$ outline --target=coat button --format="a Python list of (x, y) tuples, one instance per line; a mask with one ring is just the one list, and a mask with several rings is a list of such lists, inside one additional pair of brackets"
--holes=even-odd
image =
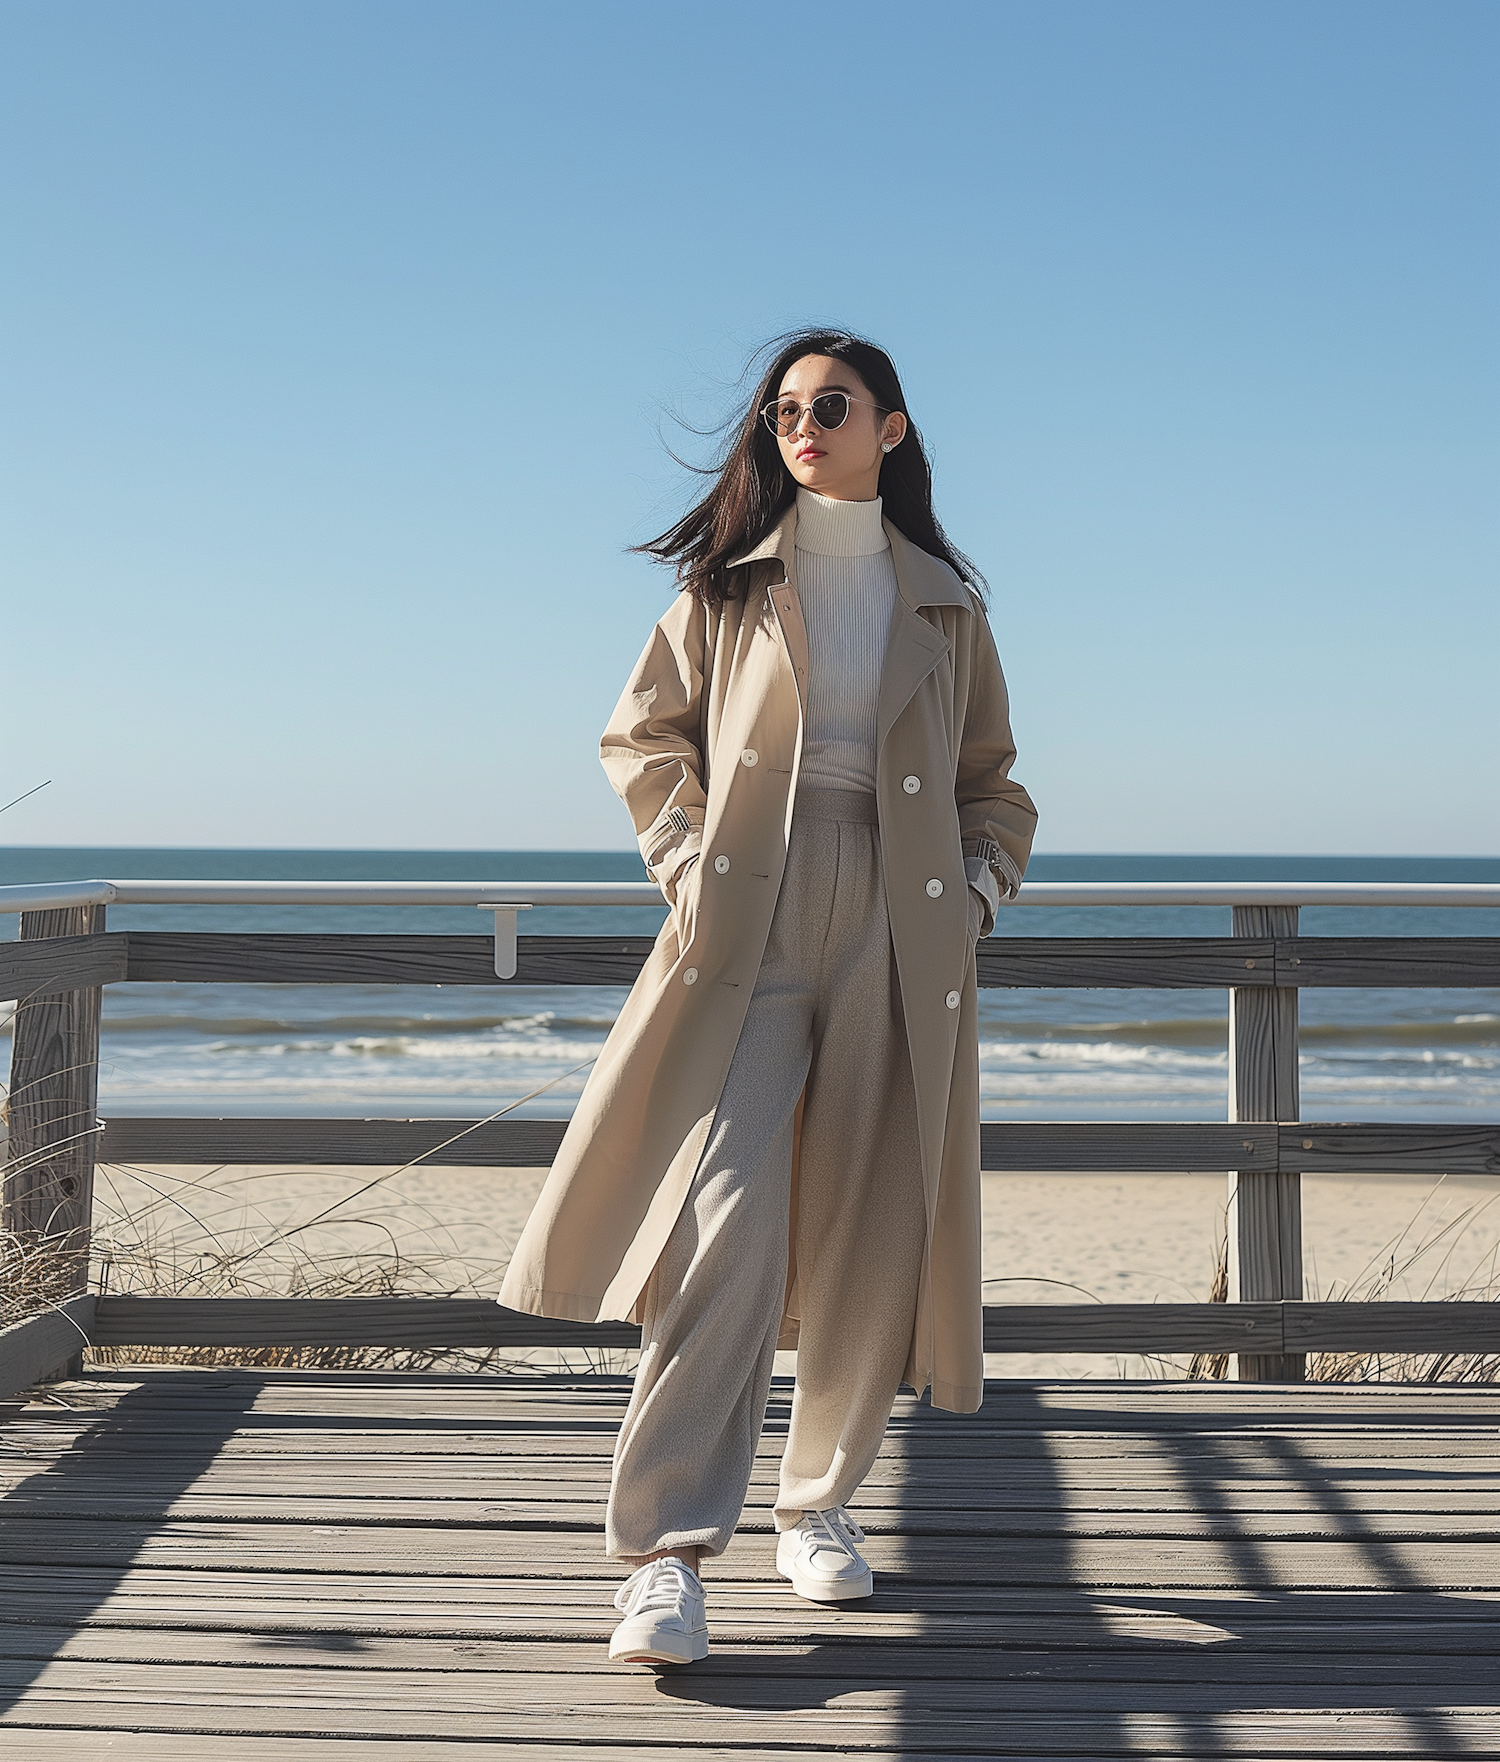
[(947, 993), (945, 1000), (946, 1007), (951, 1010), (958, 1009), (960, 1002), (960, 994), (957, 990), (952, 990)]
[(729, 856), (720, 853), (714, 860), (713, 866), (716, 873), (722, 875), (728, 873), (731, 867)]
[(683, 983), (690, 986), (696, 983), (700, 974), (696, 967), (688, 967), (683, 973)]
[(908, 775), (903, 779), (902, 788), (907, 794), (914, 794), (920, 791), (921, 785), (920, 779), (914, 775)]
[(755, 749), (745, 749), (741, 755), (741, 763), (748, 768), (752, 768), (758, 764), (759, 755)]
[(926, 883), (926, 891), (929, 896), (935, 899), (941, 896), (944, 891), (944, 884), (941, 879), (933, 878)]

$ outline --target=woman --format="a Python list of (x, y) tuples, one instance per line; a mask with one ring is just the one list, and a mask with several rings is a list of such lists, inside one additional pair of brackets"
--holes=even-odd
[(872, 1464), (902, 1382), (954, 1412), (978, 1408), (983, 1384), (975, 942), (1020, 884), (1036, 820), (1030, 799), (1008, 776), (1014, 755), (1003, 678), (971, 564), (948, 544), (932, 510), (930, 469), (889, 356), (844, 332), (804, 331), (781, 341), (704, 501), (644, 551), (676, 566), (682, 590), (651, 636), (602, 739), (602, 757), (671, 913), (592, 1074), (506, 1276), (502, 1304), (574, 1320), (635, 1317), (643, 1326), (641, 1362), (615, 1453), (606, 1552), (638, 1567), (621, 1591), (610, 1657), (663, 1665), (708, 1655), (701, 1559), (724, 1551), (743, 1507), (778, 1345), (798, 1348), (797, 1379), (775, 1513), (778, 1569), (802, 1596), (836, 1602), (869, 1595), (872, 1578), (846, 1505)]

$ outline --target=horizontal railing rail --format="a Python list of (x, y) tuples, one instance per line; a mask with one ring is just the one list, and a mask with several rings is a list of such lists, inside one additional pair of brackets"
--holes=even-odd
[[(488, 1300), (445, 1297), (201, 1298), (79, 1295), (53, 1311), (0, 1330), (0, 1401), (32, 1385), (88, 1345), (105, 1348), (333, 1346), (422, 1350), (630, 1349), (639, 1346), (640, 1328), (624, 1322), (583, 1325), (515, 1312)], [(1440, 1301), (985, 1305), (983, 1347), (990, 1353), (1093, 1352), (1151, 1355), (1189, 1352), (1272, 1356), (1314, 1353), (1491, 1353), (1500, 1351), (1500, 1303)]]
[[(216, 1119), (96, 1117), (95, 1092), (101, 988), (118, 983), (629, 985), (652, 950), (652, 936), (516, 936), (517, 913), (529, 906), (662, 906), (650, 883), (97, 881), (0, 888), (0, 912), (21, 912), (21, 941), (0, 942), (0, 998), (16, 1000), (5, 1221), (14, 1228), (46, 1227), (75, 1258), (80, 1292), (52, 1311), (0, 1331), (0, 1396), (75, 1357), (84, 1338), (100, 1345), (620, 1346), (638, 1337), (625, 1325), (552, 1322), (457, 1298), (263, 1299), (89, 1298), (82, 1293), (96, 1156), (123, 1163), (545, 1166), (567, 1128), (564, 1119)], [(1500, 1174), (1500, 1123), (1300, 1121), (1296, 1074), (1297, 992), (1313, 987), (1500, 987), (1500, 937), (1302, 937), (1296, 932), (1299, 906), (1500, 907), (1500, 884), (1210, 883), (1027, 883), (1015, 904), (1035, 906), (1232, 906), (1232, 937), (993, 937), (980, 944), (977, 979), (983, 987), (1227, 989), (1230, 998), (1230, 1121), (1181, 1123), (985, 1122), (981, 1127), (981, 1166), (995, 1172), (1231, 1170), (1230, 1303), (987, 1306), (984, 1338), (988, 1351), (1235, 1352), (1242, 1376), (1296, 1377), (1307, 1351), (1489, 1352), (1499, 1346), (1500, 1305), (1468, 1302), (1310, 1304), (1301, 1299), (1300, 1176), (1304, 1173)], [(473, 906), (496, 912), (496, 935), (398, 935), (105, 930), (107, 905)]]
[[(650, 882), (419, 881), (258, 881), (173, 879), (120, 879), (0, 886), (0, 913), (58, 910), (85, 905), (142, 905), (487, 906), (491, 903), (586, 907), (625, 906), (662, 907), (660, 891)], [(1500, 908), (1500, 884), (1295, 882), (1204, 882), (1025, 882), (1011, 906), (1334, 906)]]
[[(516, 971), (509, 980), (496, 977), (490, 936), (131, 931), (0, 943), (0, 1000), (14, 1000), (36, 992), (131, 982), (199, 983), (519, 985), (523, 986), (630, 985), (655, 946), (652, 937), (519, 936)], [(1500, 988), (1500, 937), (1082, 938), (991, 937), (979, 944), (977, 970), (981, 988), (1073, 989)]]
[[(1436, 1174), (1500, 1175), (1500, 1125), (1388, 1122), (1365, 1123), (1071, 1122), (1010, 1121), (981, 1123), (981, 1167), (989, 1172), (1082, 1172), (1121, 1173), (1190, 1172), (1236, 1167), (1243, 1173)], [(99, 1159), (120, 1163), (190, 1165), (393, 1165), (419, 1161), (435, 1167), (542, 1167), (552, 1163), (568, 1121), (550, 1118), (205, 1118), (114, 1115), (101, 1129), (97, 1142)]]

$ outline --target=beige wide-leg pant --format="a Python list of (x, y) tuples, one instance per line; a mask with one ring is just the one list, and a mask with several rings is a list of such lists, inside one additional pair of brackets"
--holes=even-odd
[(726, 1549), (741, 1513), (763, 1424), (786, 1288), (794, 1113), (805, 1084), (793, 1312), (801, 1318), (796, 1386), (775, 1514), (777, 1529), (792, 1527), (803, 1511), (847, 1503), (875, 1459), (908, 1356), (926, 1234), (912, 1075), (884, 891), (874, 798), (853, 791), (799, 792), (782, 886), (762, 964), (704, 1153), (681, 1214), (646, 1291), (641, 1359), (616, 1449), (606, 1525), (608, 1555), (629, 1558), (696, 1545), (711, 1557)]

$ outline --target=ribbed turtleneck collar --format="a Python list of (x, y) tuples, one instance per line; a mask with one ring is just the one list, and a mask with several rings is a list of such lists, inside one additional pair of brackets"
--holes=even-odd
[(796, 497), (797, 521), (795, 544), (797, 549), (817, 555), (855, 557), (874, 555), (889, 549), (889, 541), (882, 524), (882, 500), (878, 497), (871, 501), (855, 502), (831, 499), (800, 487)]

